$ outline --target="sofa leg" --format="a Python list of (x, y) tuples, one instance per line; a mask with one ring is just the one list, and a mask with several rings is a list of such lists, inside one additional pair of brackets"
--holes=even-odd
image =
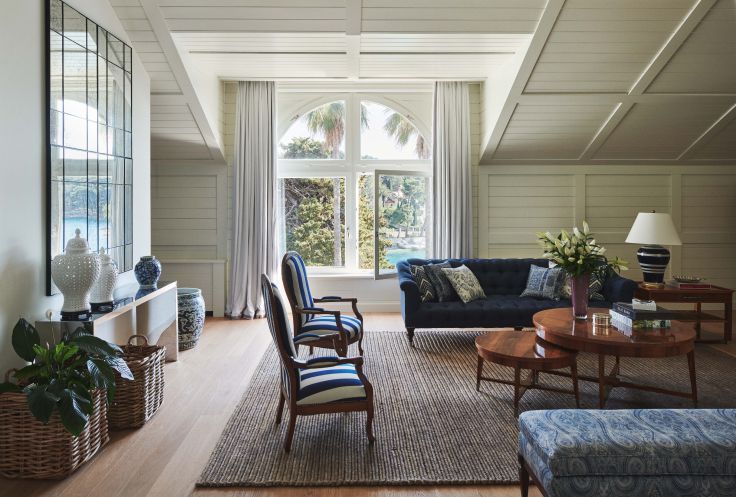
[(522, 331), (523, 329), (523, 327), (514, 327), (514, 331)]
[(409, 339), (410, 346), (414, 346), (413, 345), (414, 334), (415, 328), (411, 327), (412, 328), (408, 327), (406, 329), (407, 335), (408, 341)]
[(521, 497), (528, 497), (530, 477), (523, 459), (519, 454), (519, 462), (520, 466), (519, 473)]

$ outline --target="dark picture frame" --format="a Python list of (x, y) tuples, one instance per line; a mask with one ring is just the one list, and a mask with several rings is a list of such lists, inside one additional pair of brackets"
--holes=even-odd
[(65, 245), (78, 228), (94, 252), (104, 248), (116, 262), (121, 273), (133, 269), (133, 151), (132, 48), (107, 30), (61, 0), (45, 0), (46, 131), (46, 295), (58, 293), (51, 279), (51, 261), (56, 255), (63, 253)]

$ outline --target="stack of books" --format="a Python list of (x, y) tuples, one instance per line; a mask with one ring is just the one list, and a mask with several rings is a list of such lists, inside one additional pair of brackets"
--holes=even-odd
[(656, 306), (656, 310), (648, 310), (638, 309), (630, 303), (614, 303), (610, 311), (611, 319), (613, 325), (620, 330), (625, 331), (640, 329), (667, 328), (671, 327), (671, 320), (676, 320), (679, 312)]

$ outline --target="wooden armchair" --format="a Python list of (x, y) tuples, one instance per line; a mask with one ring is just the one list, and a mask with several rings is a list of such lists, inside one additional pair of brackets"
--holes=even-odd
[[(281, 265), (282, 282), (290, 304), (293, 317), (294, 341), (298, 349), (298, 345), (307, 345), (311, 347), (334, 348), (340, 357), (347, 355), (348, 345), (357, 342), (360, 355), (364, 352), (362, 347), (363, 333), (363, 318), (357, 308), (357, 299), (334, 296), (328, 296), (321, 298), (313, 298), (310, 289), (304, 262), (298, 252), (290, 251), (284, 255)], [(346, 315), (338, 311), (328, 310), (314, 305), (320, 303), (336, 303), (347, 302), (351, 303), (354, 316)], [(335, 341), (331, 336), (336, 334), (338, 335)]]
[[(375, 440), (372, 429), (374, 415), (372, 386), (363, 373), (363, 357), (319, 357), (304, 361), (298, 360), (285, 309), (277, 288), (266, 275), (261, 275), (261, 285), (269, 328), (279, 353), (281, 364), (281, 376), (280, 395), (277, 412), (276, 424), (281, 422), (284, 405), (288, 401), (289, 422), (284, 450), (290, 452), (297, 416), (342, 412), (367, 411), (366, 427), (367, 436), (370, 443)], [(323, 335), (323, 340), (338, 340), (340, 335), (334, 333), (330, 335)]]

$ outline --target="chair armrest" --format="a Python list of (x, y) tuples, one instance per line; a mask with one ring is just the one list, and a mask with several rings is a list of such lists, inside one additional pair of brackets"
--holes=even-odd
[(340, 311), (326, 310), (328, 309), (313, 307), (306, 307), (299, 309), (298, 308), (294, 309), (295, 314), (314, 315), (332, 315), (339, 319)]
[(342, 357), (331, 356), (329, 357), (318, 357), (310, 359), (306, 361), (301, 361), (293, 360), (295, 367), (301, 369), (314, 369), (327, 367), (346, 364), (351, 364), (357, 366), (361, 366), (363, 363), (363, 358), (361, 357), (342, 358)]
[(613, 272), (605, 281), (602, 293), (607, 301), (612, 302), (631, 302), (638, 287), (637, 282), (623, 277)]
[(318, 303), (333, 302), (331, 303), (343, 302), (347, 302), (351, 303), (352, 310), (354, 315), (363, 323), (363, 316), (359, 311), (357, 307), (358, 298), (345, 298), (337, 296), (324, 296), (326, 297), (318, 298), (314, 299), (314, 302)]
[(316, 302), (318, 303), (325, 302), (357, 302), (357, 298), (348, 298), (337, 296), (325, 296), (321, 298), (317, 298), (313, 299), (315, 303)]

